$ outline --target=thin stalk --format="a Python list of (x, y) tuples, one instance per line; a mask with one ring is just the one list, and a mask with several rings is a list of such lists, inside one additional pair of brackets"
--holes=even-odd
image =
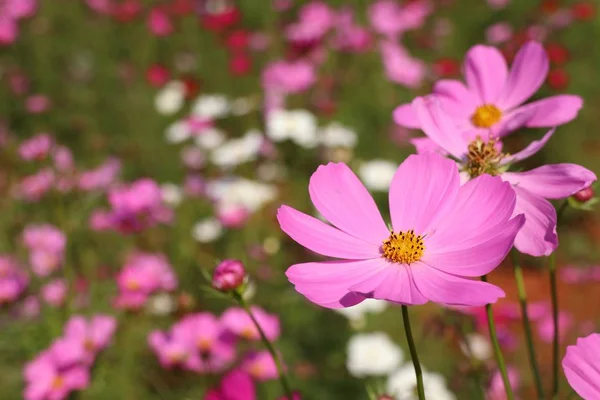
[(511, 258), (513, 263), (515, 278), (517, 286), (520, 305), (521, 309), (523, 326), (526, 340), (530, 365), (534, 380), (537, 393), (537, 397), (541, 400), (545, 398), (543, 386), (536, 355), (532, 332), (531, 325), (528, 313), (527, 302), (527, 297), (522, 268), (519, 261), (517, 252), (514, 248), (511, 252)]
[(412, 333), (408, 312), (408, 307), (404, 305), (401, 306), (402, 310), (403, 322), (411, 356), (416, 376), (417, 384), (417, 389), (419, 400), (424, 400), (426, 399), (424, 390), (423, 377), (421, 368)]
[(279, 377), (279, 380), (283, 390), (288, 400), (293, 400), (293, 392), (292, 390), (286, 374), (282, 366), (279, 355), (276, 352), (273, 345), (270, 341), (266, 336), (262, 328), (254, 316), (250, 308), (242, 296), (236, 295), (235, 297), (238, 302), (250, 317), (253, 323), (256, 327), (263, 343), (273, 358), (275, 362)]
[[(507, 397), (507, 400), (514, 400), (514, 396), (511, 385), (509, 380), (507, 371), (504, 359), (498, 339), (494, 320), (492, 306), (490, 303), (485, 306), (487, 314), (489, 334), (491, 339), (495, 356), (499, 371), (500, 371)], [(482, 282), (487, 282), (487, 277), (485, 275), (481, 277)]]
[[(559, 314), (558, 293), (556, 273), (556, 264), (555, 251), (549, 257), (549, 276), (551, 296), (553, 323), (552, 363), (552, 397), (558, 397), (560, 385), (559, 372), (559, 349), (560, 343), (559, 320)], [(568, 205), (568, 200), (565, 200), (558, 209), (557, 214), (557, 228), (561, 217)]]

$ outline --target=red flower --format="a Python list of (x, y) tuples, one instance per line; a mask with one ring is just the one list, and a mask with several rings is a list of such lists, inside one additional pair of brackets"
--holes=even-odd
[(241, 15), (237, 7), (232, 6), (222, 12), (218, 13), (209, 14), (205, 14), (201, 16), (201, 22), (204, 28), (212, 31), (219, 32), (223, 31), (227, 28), (236, 24), (241, 19)]
[(164, 66), (160, 64), (152, 64), (148, 69), (146, 73), (146, 77), (149, 84), (155, 87), (162, 87), (170, 78), (170, 73), (168, 69)]
[(458, 61), (452, 58), (441, 58), (434, 62), (433, 66), (433, 70), (435, 74), (442, 78), (453, 77), (458, 75), (460, 71), (460, 65)]
[(236, 29), (228, 36), (225, 42), (226, 46), (232, 51), (243, 50), (247, 48), (250, 40), (250, 34), (248, 31), (241, 29)]
[(230, 59), (229, 63), (229, 67), (232, 74), (238, 76), (246, 75), (251, 69), (252, 65), (252, 60), (246, 53), (240, 53), (235, 55)]
[(200, 90), (201, 85), (200, 84), (195, 78), (191, 77), (186, 77), (182, 79), (185, 87), (185, 98), (189, 100), (197, 96)]
[(556, 43), (551, 43), (546, 46), (546, 50), (549, 58), (552, 63), (559, 65), (566, 63), (570, 58), (570, 54), (568, 49), (564, 46), (560, 44)]
[(591, 2), (581, 2), (572, 6), (571, 10), (573, 17), (577, 20), (583, 21), (587, 21), (592, 20), (595, 16), (596, 12), (595, 7)]
[(558, 90), (562, 90), (566, 88), (569, 84), (570, 78), (568, 74), (565, 70), (561, 69), (554, 69), (549, 72), (547, 80), (548, 85), (552, 88)]
[(130, 22), (140, 15), (142, 8), (141, 3), (137, 0), (126, 0), (118, 4), (114, 5), (112, 10), (113, 16), (117, 21), (124, 23)]

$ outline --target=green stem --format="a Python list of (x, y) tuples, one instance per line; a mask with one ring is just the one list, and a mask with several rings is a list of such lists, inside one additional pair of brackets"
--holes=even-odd
[[(559, 393), (559, 386), (560, 382), (559, 377), (559, 348), (560, 344), (559, 317), (558, 292), (556, 274), (556, 264), (555, 251), (549, 257), (549, 275), (551, 296), (553, 323), (552, 364), (552, 398), (557, 397)], [(557, 210), (557, 227), (561, 217), (568, 205), (568, 201), (566, 198)]]
[(281, 363), (279, 355), (276, 352), (273, 345), (270, 341), (266, 336), (262, 328), (254, 316), (249, 306), (246, 302), (241, 295), (236, 294), (235, 298), (249, 316), (256, 327), (263, 343), (269, 352), (275, 362), (279, 377), (280, 382), (283, 390), (286, 395), (287, 399), (292, 400), (293, 398), (293, 392), (289, 383), (287, 376)]
[(527, 297), (522, 268), (520, 264), (516, 250), (514, 248), (511, 252), (511, 258), (513, 263), (516, 283), (519, 297), (519, 301), (521, 309), (523, 326), (527, 345), (529, 361), (535, 384), (538, 399), (545, 399), (544, 391), (536, 355), (532, 332), (531, 325), (528, 313), (527, 302)]
[[(496, 360), (503, 382), (507, 396), (507, 400), (514, 400), (514, 396), (511, 385), (509, 380), (507, 371), (504, 359), (499, 342), (497, 336), (491, 303), (485, 306), (487, 314), (489, 334), (491, 339)], [(487, 276), (480, 277), (483, 282), (487, 282)]]
[(417, 388), (419, 400), (426, 400), (425, 396), (423, 380), (422, 372), (412, 333), (408, 312), (408, 308), (405, 304), (401, 306), (402, 310), (403, 322), (405, 330), (407, 340), (413, 364), (415, 371), (417, 383)]

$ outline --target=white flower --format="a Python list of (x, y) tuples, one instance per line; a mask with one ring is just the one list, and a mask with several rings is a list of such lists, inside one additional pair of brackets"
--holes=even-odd
[(387, 307), (387, 302), (382, 300), (372, 299), (367, 299), (362, 302), (353, 306), (345, 308), (333, 309), (337, 312), (341, 314), (350, 320), (353, 321), (359, 320), (363, 318), (365, 314), (369, 313), (373, 313), (377, 314), (383, 312)]
[(350, 339), (347, 348), (347, 358), (346, 365), (350, 374), (356, 377), (375, 376), (381, 376), (389, 374), (397, 368), (404, 358), (401, 348), (391, 341), (387, 334), (380, 332), (357, 334)]
[(364, 184), (368, 189), (376, 191), (386, 191), (388, 190), (393, 177), (398, 167), (398, 164), (387, 160), (372, 160), (366, 162), (361, 165), (358, 172), (361, 179)]
[(217, 94), (213, 95), (202, 95), (195, 100), (192, 106), (192, 113), (197, 116), (209, 119), (215, 119), (224, 117), (228, 115), (230, 111), (230, 106), (229, 101), (226, 96)]
[(163, 316), (171, 314), (175, 310), (176, 304), (173, 296), (167, 293), (160, 293), (149, 298), (149, 299), (146, 305), (146, 308), (149, 314), (159, 316)]
[(177, 113), (183, 106), (185, 98), (185, 85), (181, 82), (177, 81), (173, 81), (166, 84), (157, 94), (155, 98), (155, 107), (158, 113), (162, 115), (171, 115)]
[(221, 145), (224, 141), (226, 136), (222, 131), (216, 128), (207, 128), (195, 137), (195, 142), (197, 146), (203, 149), (207, 150), (211, 150), (216, 148)]
[(355, 147), (358, 139), (356, 132), (344, 126), (337, 122), (332, 122), (321, 129), (320, 138), (321, 143), (326, 147), (340, 147), (351, 148)]
[(211, 181), (207, 183), (206, 192), (211, 199), (226, 205), (235, 205), (243, 207), (251, 213), (257, 211), (265, 204), (275, 199), (277, 192), (276, 186), (240, 178), (233, 177), (228, 179), (223, 179)]
[(184, 121), (177, 121), (167, 127), (165, 134), (165, 138), (168, 143), (174, 144), (178, 144), (183, 142), (190, 138), (191, 134), (190, 129)]
[(211, 156), (211, 161), (216, 165), (222, 167), (231, 167), (250, 161), (255, 160), (259, 152), (263, 142), (264, 137), (259, 131), (253, 130), (245, 134), (243, 137), (229, 140), (214, 150)]
[(315, 147), (318, 143), (317, 128), (317, 121), (314, 115), (305, 110), (295, 110), (291, 111), (283, 110), (277, 110), (268, 114), (267, 119), (267, 136), (275, 142), (281, 142), (287, 139), (291, 140), (302, 147), (309, 148)]
[(202, 243), (207, 243), (212, 242), (217, 239), (222, 235), (223, 229), (222, 225), (217, 219), (213, 217), (209, 217), (196, 223), (192, 229), (192, 235), (195, 240)]
[(161, 194), (163, 201), (168, 204), (172, 206), (177, 206), (182, 202), (183, 196), (183, 191), (181, 187), (176, 184), (172, 183), (165, 183), (160, 186)]
[(236, 116), (241, 116), (247, 114), (255, 108), (255, 104), (251, 98), (241, 97), (236, 99), (231, 102), (231, 113)]
[[(407, 364), (395, 372), (388, 378), (386, 390), (388, 394), (392, 395), (397, 400), (418, 400), (416, 389), (416, 375), (412, 364)], [(445, 379), (442, 375), (423, 370), (424, 391), (427, 399), (436, 400), (456, 400), (456, 396), (447, 388)]]
[(485, 361), (491, 358), (492, 354), (492, 349), (489, 340), (485, 336), (475, 333), (471, 333), (466, 336), (466, 342), (460, 343), (460, 347), (463, 352), (468, 356), (470, 356), (477, 360), (481, 361)]

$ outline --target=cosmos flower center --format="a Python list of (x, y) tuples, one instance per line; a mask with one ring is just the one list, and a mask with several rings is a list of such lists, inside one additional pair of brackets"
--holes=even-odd
[(84, 347), (86, 350), (91, 352), (96, 350), (96, 347), (94, 342), (90, 339), (86, 339), (84, 342)]
[(486, 173), (493, 176), (497, 175), (503, 171), (500, 163), (505, 155), (498, 150), (497, 145), (498, 140), (494, 138), (490, 138), (486, 143), (479, 136), (475, 140), (470, 143), (468, 147), (467, 160), (464, 170), (473, 178)]
[(424, 245), (423, 236), (416, 235), (412, 229), (406, 232), (399, 232), (397, 233), (391, 232), (389, 238), (384, 241), (382, 246), (383, 256), (392, 262), (398, 263), (409, 264), (419, 261), (422, 257), (425, 249)]
[(63, 377), (59, 375), (55, 377), (52, 383), (52, 389), (57, 390), (61, 389), (64, 386), (65, 382)]
[(209, 351), (212, 346), (212, 342), (210, 339), (206, 338), (200, 338), (197, 342), (197, 348), (201, 351)]
[(502, 111), (494, 105), (490, 104), (485, 104), (477, 108), (471, 118), (472, 123), (476, 126), (480, 128), (489, 128), (498, 122), (499, 122), (502, 116)]

